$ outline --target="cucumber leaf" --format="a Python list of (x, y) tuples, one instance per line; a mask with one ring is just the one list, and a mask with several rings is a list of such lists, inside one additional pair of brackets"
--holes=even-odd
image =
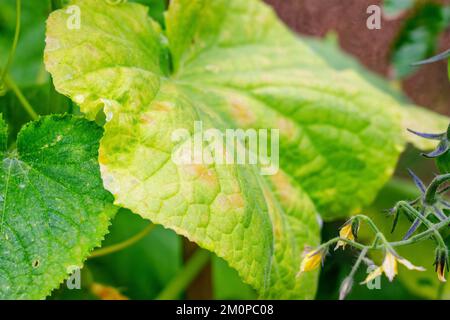
[[(80, 30), (66, 29), (67, 14), (62, 10), (52, 13), (48, 21), (45, 57), (47, 69), (52, 75), (57, 90), (73, 99), (87, 116), (94, 119), (102, 109), (106, 115), (105, 132), (100, 144), (99, 159), (105, 187), (114, 194), (115, 203), (187, 237), (225, 260), (264, 298), (314, 298), (317, 282), (317, 272), (296, 276), (304, 247), (319, 244), (318, 211), (325, 220), (348, 216), (371, 202), (378, 191), (391, 175), (405, 143), (401, 133), (402, 116), (396, 101), (373, 87), (352, 71), (335, 71), (281, 23), (271, 9), (257, 0), (173, 1), (166, 15), (165, 30), (149, 18), (145, 6), (129, 3), (110, 5), (105, 1), (75, 0), (71, 3), (80, 7), (83, 17)], [(174, 142), (170, 137), (175, 130), (184, 129), (193, 134), (195, 121), (202, 121), (204, 129), (280, 129), (280, 169), (275, 175), (263, 177), (256, 166), (215, 164), (180, 165), (171, 160), (172, 151), (193, 140)]]
[[(420, 132), (444, 132), (450, 120), (447, 116), (442, 115), (421, 107), (413, 105), (401, 90), (381, 76), (367, 69), (355, 58), (341, 50), (335, 35), (330, 33), (324, 41), (312, 38), (306, 38), (305, 41), (314, 51), (327, 61), (330, 66), (337, 70), (346, 70), (350, 69), (357, 70), (359, 74), (368, 82), (380, 90), (396, 99), (402, 107), (398, 109), (402, 115), (403, 132), (404, 138), (416, 148), (423, 151), (427, 151), (435, 149), (438, 143), (437, 141), (424, 139), (409, 133), (406, 129), (414, 128)], [(417, 63), (418, 64), (432, 63), (441, 59), (447, 59), (450, 54), (449, 50), (437, 56)]]
[(73, 267), (81, 267), (83, 262), (94, 247), (98, 246), (107, 232), (110, 219), (116, 211), (112, 204), (112, 196), (103, 188), (97, 159), (99, 140), (104, 131), (95, 124), (84, 119), (67, 116), (48, 116), (27, 125), (20, 131), (17, 141), (17, 150), (7, 151), (7, 127), (2, 118), (0, 122), (0, 149), (2, 160), (0, 174), (0, 299), (43, 299), (66, 278)]
[(354, 70), (369, 83), (385, 93), (390, 95), (400, 103), (406, 103), (410, 101), (408, 99), (404, 94), (399, 87), (382, 76), (366, 68), (358, 59), (340, 48), (338, 36), (335, 32), (329, 32), (324, 39), (320, 38), (308, 37), (304, 38), (305, 43), (309, 45), (313, 51), (323, 58), (332, 67), (337, 70), (347, 70), (349, 69)]

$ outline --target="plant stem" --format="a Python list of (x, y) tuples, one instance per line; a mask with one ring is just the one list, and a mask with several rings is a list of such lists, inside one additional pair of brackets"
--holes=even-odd
[(409, 212), (411, 214), (417, 219), (419, 219), (428, 229), (432, 231), (436, 240), (441, 247), (445, 248), (446, 246), (444, 241), (440, 233), (439, 232), (431, 222), (419, 212), (412, 207), (409, 203), (405, 201), (398, 202), (398, 206)]
[(437, 293), (437, 300), (442, 300), (444, 295), (445, 289), (445, 285), (447, 285), (443, 282), (440, 282), (439, 285)]
[(443, 228), (448, 226), (450, 223), (450, 218), (446, 219), (447, 220), (442, 221), (437, 224), (435, 224), (433, 229), (428, 229), (419, 234), (416, 235), (407, 240), (399, 241), (389, 243), (393, 246), (402, 246), (416, 243), (417, 242), (432, 235), (435, 231), (438, 231)]
[(62, 8), (62, 4), (61, 0), (51, 0), (51, 11), (52, 11)]
[(207, 251), (202, 249), (198, 249), (189, 260), (182, 270), (176, 275), (166, 287), (158, 296), (155, 300), (170, 300), (177, 299), (182, 292), (187, 288), (190, 283), (198, 274), (208, 262), (210, 258), (210, 253)]
[(12, 90), (25, 110), (33, 120), (37, 120), (39, 116), (38, 115), (23, 94), (17, 85), (11, 77), (7, 74), (6, 74), (4, 79), (6, 86)]
[(0, 79), (0, 84), (4, 82), (6, 79), (8, 71), (13, 61), (17, 46), (19, 40), (21, 24), (21, 0), (16, 0), (16, 21), (15, 32), (13, 42), (8, 58), (7, 62), (2, 72)]
[(353, 278), (361, 263), (365, 257), (368, 251), (368, 248), (364, 248), (361, 252), (355, 264), (352, 268), (351, 273), (350, 271), (349, 277)]
[[(450, 218), (447, 219), (436, 224), (430, 229), (428, 229), (406, 240), (391, 242), (387, 242), (383, 244), (377, 245), (372, 245), (370, 246), (361, 244), (351, 240), (339, 237), (336, 237), (320, 245), (318, 249), (324, 248), (330, 246), (339, 241), (343, 241), (353, 247), (361, 250), (366, 249), (377, 250), (386, 249), (386, 243), (391, 247), (398, 247), (413, 244), (423, 239), (431, 236), (437, 232), (441, 229), (448, 226), (450, 223)], [(443, 243), (442, 238), (439, 233), (439, 236)], [(377, 234), (378, 237), (381, 234)]]
[(141, 231), (132, 237), (124, 241), (114, 245), (99, 249), (94, 251), (89, 258), (89, 259), (104, 256), (124, 249), (131, 246), (143, 238), (147, 235), (155, 228), (155, 224), (150, 224), (145, 228)]
[(339, 241), (345, 242), (345, 243), (350, 245), (361, 250), (368, 248), (369, 247), (348, 239), (339, 237), (336, 237), (322, 244), (318, 247), (318, 250), (322, 248), (325, 248), (334, 244), (338, 242)]
[(372, 219), (367, 216), (361, 215), (357, 215), (351, 218), (353, 219), (357, 218), (361, 220), (362, 220), (368, 224), (375, 234), (381, 234), (381, 232), (376, 225), (372, 220)]

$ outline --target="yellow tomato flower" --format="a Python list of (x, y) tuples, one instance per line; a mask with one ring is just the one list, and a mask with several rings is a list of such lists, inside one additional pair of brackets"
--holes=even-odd
[(390, 282), (394, 279), (398, 272), (398, 263), (402, 264), (410, 270), (425, 271), (424, 267), (419, 267), (415, 266), (407, 260), (403, 258), (398, 256), (390, 251), (388, 251), (385, 256), (382, 266), (379, 267), (370, 273), (362, 284), (366, 284), (384, 273)]
[(442, 264), (440, 263), (436, 265), (436, 270), (438, 277), (439, 281), (444, 282), (446, 282), (445, 273), (445, 263)]
[(438, 279), (442, 282), (446, 282), (445, 273), (446, 269), (448, 269), (448, 258), (446, 250), (441, 250), (443, 251), (438, 251), (437, 254), (435, 262), (435, 270), (437, 273)]
[[(353, 229), (352, 222), (351, 222), (349, 223), (348, 223), (341, 228), (339, 233), (340, 237), (340, 238), (347, 239), (353, 241), (355, 240), (355, 236), (353, 233)], [(344, 250), (346, 245), (345, 241), (339, 240), (334, 250), (336, 250), (340, 248), (341, 246)]]
[(387, 278), (392, 282), (392, 281), (397, 274), (398, 272), (398, 268), (397, 259), (392, 253), (388, 251), (385, 256), (382, 266), (382, 268)]
[(312, 271), (318, 268), (323, 260), (324, 256), (324, 252), (323, 248), (318, 250), (312, 251), (306, 254), (302, 261), (298, 275), (299, 275), (304, 272), (307, 272)]
[(367, 284), (369, 282), (382, 275), (383, 271), (383, 269), (382, 267), (378, 267), (372, 271), (361, 284)]

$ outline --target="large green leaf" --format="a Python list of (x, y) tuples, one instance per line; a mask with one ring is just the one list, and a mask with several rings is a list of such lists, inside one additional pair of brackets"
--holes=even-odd
[(404, 103), (408, 102), (408, 98), (403, 93), (398, 86), (395, 85), (382, 76), (368, 69), (355, 57), (341, 49), (339, 43), (338, 34), (331, 32), (324, 38), (313, 38), (305, 37), (304, 40), (306, 44), (310, 46), (312, 50), (320, 56), (331, 66), (335, 69), (343, 71), (348, 69), (357, 71), (359, 75), (365, 79), (365, 80), (385, 93), (390, 95), (400, 102)]
[[(83, 16), (81, 30), (66, 30), (67, 14), (61, 10), (52, 14), (48, 21), (45, 59), (47, 68), (53, 76), (56, 88), (73, 99), (89, 117), (94, 118), (103, 107), (106, 116), (105, 133), (100, 146), (100, 162), (105, 187), (115, 195), (115, 203), (176, 231), (225, 259), (263, 297), (288, 298), (313, 298), (317, 275), (312, 273), (296, 278), (301, 253), (306, 245), (318, 245), (319, 237), (316, 208), (325, 219), (347, 216), (372, 201), (378, 190), (392, 174), (398, 156), (405, 144), (401, 134), (401, 115), (396, 101), (368, 84), (354, 72), (334, 70), (280, 23), (271, 9), (256, 0), (173, 1), (166, 16), (166, 32), (148, 18), (146, 7), (134, 4), (109, 5), (104, 1), (76, 0), (71, 3), (80, 6)], [(182, 144), (171, 140), (173, 130), (183, 128), (192, 133), (197, 120), (202, 120), (204, 129), (251, 128), (280, 129), (280, 161), (282, 169), (274, 176), (262, 177), (255, 165), (178, 165), (171, 160), (171, 153)]]
[(97, 158), (99, 141), (103, 130), (95, 124), (83, 119), (73, 118), (66, 116), (50, 116), (31, 123), (20, 131), (17, 142), (17, 150), (11, 151), (6, 150), (7, 128), (3, 120), (0, 121), (0, 141), (2, 161), (0, 172), (0, 299), (43, 299), (66, 278), (72, 267), (81, 265), (92, 249), (99, 245), (107, 231), (110, 218), (115, 212), (110, 194), (103, 189)]
[[(355, 58), (346, 53), (339, 48), (335, 35), (331, 34), (323, 41), (312, 38), (306, 38), (305, 41), (314, 51), (327, 61), (328, 64), (337, 70), (357, 70), (359, 74), (368, 82), (380, 90), (396, 99), (403, 106), (399, 110), (402, 115), (403, 133), (405, 139), (417, 148), (424, 151), (435, 149), (439, 141), (428, 140), (409, 133), (406, 129), (413, 129), (424, 132), (428, 131), (433, 132), (444, 132), (450, 120), (447, 116), (441, 115), (421, 107), (412, 105), (403, 92), (385, 79), (379, 75), (367, 69)], [(433, 61), (436, 59), (446, 57), (445, 53), (429, 60)]]

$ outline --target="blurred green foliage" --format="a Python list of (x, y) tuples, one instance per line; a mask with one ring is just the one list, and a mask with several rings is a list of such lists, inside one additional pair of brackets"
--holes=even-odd
[(422, 60), (435, 54), (438, 47), (438, 41), (441, 34), (450, 24), (450, 6), (438, 4), (433, 2), (419, 2), (412, 10), (410, 15), (404, 23), (396, 40), (393, 45), (391, 56), (391, 61), (394, 67), (395, 75), (400, 78), (404, 78), (414, 72), (417, 69), (410, 67), (412, 63)]
[(414, 5), (415, 1), (416, 0), (384, 0), (383, 5), (383, 11), (385, 15), (389, 17), (393, 17), (397, 16), (405, 11), (409, 9)]
[(385, 78), (375, 73), (370, 71), (365, 67), (354, 57), (344, 52), (339, 46), (338, 37), (336, 33), (330, 32), (324, 39), (310, 38), (305, 38), (304, 40), (311, 48), (334, 68), (337, 70), (344, 70), (349, 69), (354, 70), (367, 81), (382, 91), (390, 95), (400, 102), (405, 103), (409, 102), (407, 98), (400, 89), (396, 88), (393, 84), (388, 82)]

